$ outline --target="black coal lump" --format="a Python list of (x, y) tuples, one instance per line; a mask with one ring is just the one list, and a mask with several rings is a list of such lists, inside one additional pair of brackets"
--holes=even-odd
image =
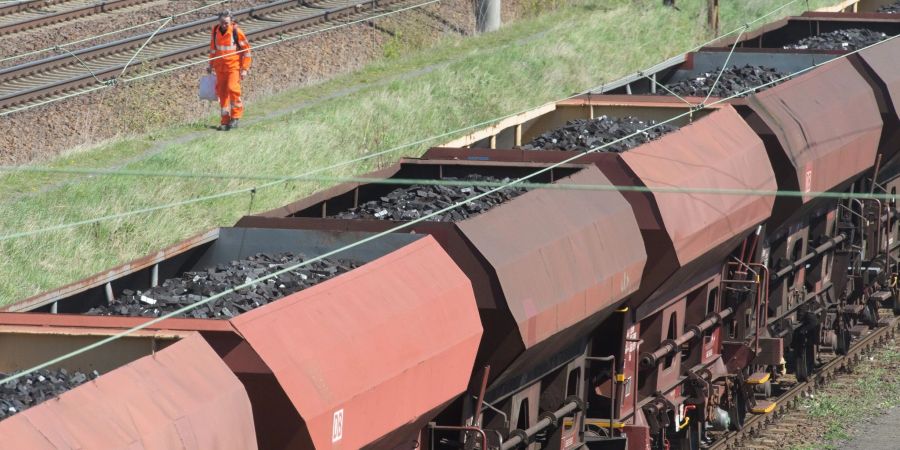
[[(667, 84), (667, 88), (679, 96), (685, 96), (706, 97), (712, 88), (712, 97), (731, 97), (736, 95), (745, 96), (751, 93), (761, 91), (778, 84), (785, 80), (777, 81), (788, 75), (775, 69), (761, 66), (746, 65), (742, 67), (734, 66), (721, 72), (721, 76), (719, 76), (721, 69), (719, 68), (712, 72), (707, 72), (696, 77), (678, 82)], [(658, 93), (669, 94), (664, 89)], [(715, 82), (718, 76), (718, 83)]]
[(878, 8), (876, 12), (880, 13), (884, 13), (893, 14), (900, 13), (900, 1), (899, 1), (889, 5), (883, 5)]
[(866, 29), (850, 28), (821, 34), (803, 39), (793, 44), (783, 47), (787, 49), (840, 50), (852, 51), (860, 49), (879, 42), (888, 38), (887, 34), (880, 32)]
[[(493, 187), (456, 185), (415, 185), (398, 188), (379, 198), (331, 216), (340, 219), (369, 219), (407, 221), (427, 216), (458, 202), (490, 191)], [(510, 187), (495, 192), (439, 215), (430, 217), (425, 220), (440, 222), (456, 222), (477, 215), (526, 192), (526, 189), (519, 187)], [(444, 177), (445, 181), (465, 181), (489, 183), (507, 183), (512, 181), (508, 178), (500, 179), (494, 177), (471, 174), (464, 178)]]
[(525, 150), (548, 150), (587, 151), (623, 139), (597, 151), (621, 153), (661, 137), (666, 134), (678, 130), (677, 126), (666, 124), (658, 125), (652, 120), (644, 121), (631, 116), (621, 117), (613, 117), (604, 115), (593, 119), (578, 119), (569, 121), (562, 127), (542, 134), (530, 142), (518, 148)]
[[(24, 410), (56, 397), (69, 390), (89, 380), (93, 380), (100, 375), (97, 371), (86, 373), (75, 371), (70, 372), (65, 369), (40, 369), (15, 380), (0, 385), (0, 421)], [(0, 379), (14, 374), (0, 373)]]
[[(297, 255), (288, 252), (273, 254), (262, 253), (207, 269), (183, 273), (181, 277), (168, 279), (159, 285), (144, 291), (123, 290), (122, 294), (111, 303), (93, 308), (88, 311), (88, 315), (158, 317), (248, 282), (301, 263), (307, 259), (302, 255)], [(353, 262), (326, 258), (225, 295), (176, 316), (199, 319), (228, 319), (314, 285), (357, 267)]]

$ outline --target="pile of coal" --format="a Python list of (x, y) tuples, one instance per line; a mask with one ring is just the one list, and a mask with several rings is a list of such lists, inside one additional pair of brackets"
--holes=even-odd
[[(202, 300), (248, 282), (301, 263), (305, 260), (304, 256), (290, 253), (266, 254), (260, 253), (245, 259), (237, 260), (201, 271), (186, 272), (179, 278), (166, 279), (161, 285), (142, 292), (124, 289), (119, 297), (109, 304), (90, 309), (86, 314), (93, 315), (156, 317)], [(228, 319), (314, 285), (357, 267), (356, 263), (340, 260), (331, 260), (326, 258), (225, 295), (177, 316), (202, 319)]]
[(631, 116), (621, 117), (610, 117), (606, 115), (592, 119), (579, 119), (568, 121), (565, 126), (545, 133), (519, 148), (525, 150), (549, 150), (588, 151), (616, 141), (622, 140), (597, 151), (620, 153), (654, 140), (679, 128), (668, 124), (657, 125), (653, 120), (644, 121)]
[[(492, 190), (497, 186), (426, 185), (417, 184), (396, 189), (381, 197), (332, 216), (341, 219), (370, 219), (403, 221), (414, 220), (430, 214), (463, 200)], [(442, 214), (431, 217), (427, 221), (448, 222), (455, 222), (477, 215), (526, 192), (526, 188), (510, 187), (492, 193)], [(494, 177), (471, 174), (461, 180), (453, 177), (444, 177), (444, 181), (464, 181), (488, 183), (509, 183), (509, 178), (499, 179)]]
[[(666, 85), (671, 91), (682, 97), (687, 96), (706, 97), (712, 88), (712, 97), (730, 97), (743, 93), (743, 96), (764, 90), (777, 84), (776, 80), (783, 78), (787, 75), (774, 69), (761, 66), (746, 65), (742, 67), (733, 66), (721, 73), (721, 77), (719, 77), (720, 69), (717, 68), (714, 72), (707, 72), (696, 78), (686, 80)], [(657, 92), (668, 94), (664, 89)], [(716, 85), (716, 77), (720, 78)], [(767, 85), (761, 89), (757, 87)]]
[[(97, 378), (100, 374), (96, 371), (89, 373), (84, 373), (77, 371), (71, 373), (64, 369), (53, 370), (49, 369), (40, 369), (15, 380), (0, 385), (0, 421), (17, 413), (55, 397), (87, 381)], [(0, 378), (5, 378), (11, 374), (0, 373)]]
[(854, 29), (838, 30), (803, 39), (794, 44), (786, 46), (783, 48), (792, 49), (837, 50), (853, 51), (879, 42), (888, 38), (887, 34), (881, 32), (864, 29)]
[(878, 8), (876, 12), (879, 13), (884, 13), (893, 14), (900, 13), (900, 1), (899, 1), (889, 5), (883, 5)]

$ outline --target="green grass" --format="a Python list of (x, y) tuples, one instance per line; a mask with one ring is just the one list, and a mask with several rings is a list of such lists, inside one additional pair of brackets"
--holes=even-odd
[[(277, 175), (303, 172), (533, 107), (639, 70), (709, 39), (701, 1), (679, 2), (680, 12), (661, 6), (659, 1), (586, 1), (515, 23), (493, 34), (472, 38), (449, 37), (429, 46), (400, 47), (388, 57), (354, 73), (251, 104), (246, 118), (256, 122), (233, 133), (214, 133), (195, 123), (147, 136), (123, 139), (55, 161), (53, 166), (114, 167), (167, 139), (187, 138), (151, 156), (123, 165), (131, 170), (210, 172)], [(244, 214), (285, 204), (324, 186), (308, 182), (287, 184), (259, 191), (251, 206), (249, 195), (241, 195), (145, 215), (0, 242), (0, 305), (82, 278), (214, 226), (229, 225)], [(0, 191), (8, 199), (0, 205), (0, 235), (42, 228), (254, 185), (248, 181), (17, 174), (1, 178)], [(722, 30), (731, 30), (785, 2), (772, 0), (722, 2)], [(418, 155), (429, 145), (425, 144), (327, 173), (336, 176), (359, 174), (406, 155)], [(798, 12), (806, 4), (799, 2), (778, 15)], [(833, 2), (811, 1), (812, 8)], [(31, 192), (25, 196), (8, 195), (19, 192)], [(449, 136), (429, 144), (448, 141)]]
[(834, 449), (839, 443), (852, 437), (853, 427), (879, 411), (900, 405), (900, 386), (897, 371), (900, 366), (900, 351), (896, 344), (889, 344), (885, 347), (878, 349), (870, 356), (870, 360), (857, 366), (854, 379), (844, 388), (827, 389), (822, 393), (801, 403), (801, 407), (807, 410), (808, 415), (825, 426), (824, 434), (818, 444), (793, 447), (792, 450)]

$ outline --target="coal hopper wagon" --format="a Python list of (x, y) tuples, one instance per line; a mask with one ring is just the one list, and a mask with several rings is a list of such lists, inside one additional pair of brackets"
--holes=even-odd
[[(740, 48), (704, 48), (582, 96), (545, 106), (428, 151), (424, 159), (557, 163), (596, 148), (573, 161), (594, 164), (618, 186), (646, 188), (624, 193), (638, 217), (652, 274), (645, 273), (631, 313), (606, 320), (593, 335), (613, 344), (601, 351), (602, 343), (590, 349), (595, 356), (604, 352), (627, 362), (617, 374), (617, 390), (602, 376), (588, 390), (618, 393), (616, 412), (595, 417), (589, 396), (586, 441), (592, 429), (603, 444), (589, 444), (593, 448), (609, 448), (617, 436), (628, 436), (628, 448), (693, 448), (711, 438), (706, 431), (739, 428), (747, 414), (764, 414), (772, 409), (771, 392), (782, 376), (805, 380), (814, 371), (820, 352), (844, 353), (855, 338), (880, 325), (879, 308), (891, 308), (897, 315), (897, 230), (896, 217), (897, 111), (893, 104), (899, 42), (893, 39), (850, 56), (849, 51), (790, 48), (792, 42), (852, 25), (882, 32), (881, 41), (897, 34), (897, 19), (813, 14), (776, 23), (749, 35)], [(706, 97), (720, 68), (731, 62), (761, 70), (734, 71), (725, 92)], [(807, 68), (813, 69), (703, 109), (697, 107), (763, 83), (766, 72), (779, 73), (775, 80)], [(882, 198), (841, 200), (819, 192), (882, 194)], [(650, 131), (603, 148), (604, 144), (644, 128)], [(693, 247), (700, 258), (684, 258), (679, 251)], [(709, 228), (694, 235), (678, 227)], [(678, 257), (662, 269), (671, 248)]]
[[(398, 234), (359, 246), (338, 256), (286, 272), (255, 288), (242, 290), (180, 316), (160, 321), (142, 332), (153, 334), (194, 333), (245, 397), (247, 413), (243, 419), (257, 448), (409, 448), (429, 420), (466, 389), (482, 330), (470, 282), (430, 235)], [(9, 306), (0, 316), (1, 326), (117, 333), (227, 288), (299, 264), (301, 254), (309, 258), (368, 237), (366, 233), (335, 233), (290, 229), (237, 227), (212, 230), (163, 250), (73, 284)], [(82, 417), (92, 412), (89, 407), (71, 407), (64, 425), (77, 428)], [(77, 342), (32, 356), (37, 363), (78, 347)], [(187, 448), (252, 448), (224, 433), (219, 445)], [(203, 384), (203, 378), (183, 378), (174, 364), (171, 376), (187, 384)], [(85, 354), (100, 359), (109, 350), (101, 348)], [(207, 428), (227, 427), (225, 421), (216, 421)], [(205, 373), (206, 368), (192, 365), (193, 372)], [(18, 364), (12, 370), (28, 369), (29, 364)]]
[[(30, 436), (53, 416), (63, 447), (77, 447), (77, 429), (95, 409), (112, 409), (110, 394), (143, 398), (141, 389), (118, 391), (117, 378), (136, 376), (132, 365), (146, 367), (149, 392), (183, 380), (176, 407), (191, 411), (191, 402), (228, 405), (211, 411), (209, 422), (236, 424), (214, 427), (174, 414), (147, 421), (178, 436), (193, 433), (205, 448), (402, 449), (695, 449), (740, 426), (752, 415), (770, 414), (782, 382), (812, 378), (822, 354), (844, 354), (856, 340), (900, 312), (897, 289), (900, 231), (895, 195), (900, 183), (900, 65), (900, 17), (868, 11), (862, 14), (814, 13), (791, 17), (667, 61), (584, 94), (536, 108), (341, 185), (211, 231), (82, 281), (8, 305), (0, 314), (0, 347), (8, 335), (40, 350), (20, 360), (0, 358), (0, 370), (9, 374), (49, 358), (50, 348), (69, 349), (121, 331), (257, 278), (285, 272), (149, 326), (135, 334), (128, 351), (88, 352), (59, 367), (81, 374), (68, 392), (49, 391), (48, 400), (0, 420), (0, 431)], [(192, 378), (191, 358), (208, 365), (209, 380)], [(242, 436), (210, 441), (213, 429)], [(317, 262), (308, 259), (348, 247)]]

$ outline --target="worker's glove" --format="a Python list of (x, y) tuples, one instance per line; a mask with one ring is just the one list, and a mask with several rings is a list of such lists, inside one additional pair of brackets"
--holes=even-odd
[(247, 76), (248, 72), (248, 70), (246, 69), (242, 69), (240, 72), (240, 77), (242, 80)]
[(210, 65), (208, 66), (207, 66), (206, 70), (207, 74), (211, 74), (212, 72), (212, 66)]

